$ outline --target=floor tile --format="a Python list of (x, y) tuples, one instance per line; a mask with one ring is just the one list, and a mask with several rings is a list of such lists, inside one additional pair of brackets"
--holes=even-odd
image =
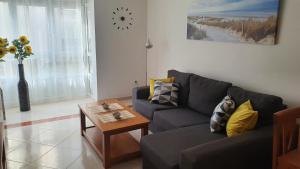
[(89, 144), (85, 149), (82, 149), (82, 154), (81, 152), (80, 158), (79, 158), (69, 166), (68, 165), (68, 169), (104, 169), (102, 163), (101, 159), (98, 156), (92, 148), (91, 148)]
[[(87, 148), (83, 149), (80, 157), (67, 168), (69, 169), (104, 169), (103, 165), (101, 160), (95, 152), (89, 145)], [(112, 166), (111, 169), (142, 169), (142, 162), (141, 158), (137, 158), (132, 160), (118, 164)]]
[(70, 149), (66, 148), (58, 148), (56, 147), (50, 151), (46, 154), (40, 159), (37, 162), (42, 165), (54, 168), (64, 169), (66, 168), (79, 158), (81, 154), (81, 151), (79, 150)]
[(33, 162), (37, 160), (42, 156), (52, 149), (54, 147), (45, 145), (30, 142), (32, 143), (26, 143), (25, 145), (18, 147), (12, 151), (8, 153), (7, 157), (9, 161), (10, 160), (20, 162)]
[(63, 131), (55, 131), (51, 130), (34, 137), (34, 138), (31, 139), (32, 142), (38, 143), (46, 145), (55, 146), (60, 143), (65, 139), (71, 135), (73, 133), (68, 132), (61, 130)]
[(33, 166), (33, 165), (27, 163), (23, 163), (12, 161), (8, 161), (8, 169), (56, 169), (54, 168), (47, 167), (45, 166), (37, 165)]
[(19, 147), (26, 146), (26, 142), (17, 140), (14, 140), (8, 139), (6, 137), (5, 142), (6, 152), (8, 153), (14, 150)]
[(74, 132), (71, 136), (67, 138), (56, 147), (61, 148), (68, 148), (76, 150), (78, 150), (82, 151), (82, 150), (87, 148), (89, 146), (86, 140), (81, 136), (80, 132)]
[[(100, 159), (98, 158), (94, 158), (96, 157), (92, 155), (90, 156), (82, 156), (78, 159), (70, 166), (69, 165), (68, 169), (104, 169), (104, 168)], [(109, 169), (142, 169), (142, 160), (139, 158), (137, 158), (129, 161), (114, 165)]]
[(43, 129), (42, 129), (33, 125), (31, 126), (29, 126), (14, 128), (6, 130), (6, 134), (8, 139), (18, 140), (25, 141), (30, 141), (31, 139), (36, 137), (43, 133), (44, 133), (49, 130)]
[(45, 166), (39, 165), (28, 165), (23, 168), (21, 169), (56, 169), (58, 168), (53, 168)]
[[(73, 169), (103, 169), (102, 162), (88, 143), (81, 135), (80, 130), (80, 121), (79, 117), (49, 122), (14, 128), (8, 129), (6, 130), (7, 134), (6, 141), (7, 149), (7, 153), (9, 169), (64, 169), (68, 168)], [(32, 112), (19, 113), (16, 117), (21, 118), (18, 120), (26, 120), (30, 119), (32, 120), (48, 116), (55, 117), (62, 114), (69, 115), (73, 113), (78, 114), (78, 108), (75, 100), (70, 107), (71, 104), (60, 103), (41, 106), (33, 109)], [(142, 167), (141, 159), (138, 158), (133, 160), (114, 165), (113, 165), (111, 169), (141, 169)], [(137, 140), (140, 141), (140, 130), (136, 130), (129, 133)], [(88, 119), (87, 121), (88, 126), (92, 124)], [(11, 116), (10, 120), (14, 119)]]
[(113, 169), (142, 169), (142, 159), (140, 158), (136, 158), (138, 159), (135, 159), (125, 162), (118, 164), (115, 165), (110, 168)]
[(43, 166), (36, 166), (38, 167), (34, 166), (28, 166), (25, 168), (21, 168), (24, 169), (54, 169), (56, 168), (52, 168)]
[(78, 106), (76, 105), (83, 103), (94, 102), (94, 99), (89, 98), (85, 98), (83, 99), (73, 100), (54, 103), (43, 104), (39, 105), (32, 105), (32, 110), (28, 112), (20, 112), (19, 108), (14, 108), (8, 109), (6, 110), (7, 120), (7, 124), (17, 123), (36, 120), (44, 119), (68, 115), (77, 114), (79, 113)]
[[(39, 166), (35, 167), (34, 166), (31, 168), (27, 168), (30, 169), (54, 169), (56, 168), (52, 168), (43, 166)], [(27, 169), (26, 167), (25, 169)]]
[(43, 129), (44, 129), (60, 131), (63, 130), (73, 130), (71, 131), (79, 130), (80, 128), (80, 122), (79, 117), (75, 118), (65, 120), (61, 120), (53, 122), (45, 123), (36, 125), (40, 128)]
[(86, 126), (94, 126), (94, 125), (87, 117), (86, 120)]
[(139, 130), (134, 130), (129, 132), (132, 136), (133, 138), (139, 142), (141, 138), (141, 129), (137, 129)]
[(28, 164), (26, 164), (18, 162), (8, 160), (7, 163), (8, 166), (6, 167), (9, 169), (22, 169), (26, 168), (26, 165), (28, 168)]
[(101, 159), (97, 159), (94, 157), (81, 157), (78, 159), (67, 168), (70, 169), (104, 169), (102, 164), (100, 160)]

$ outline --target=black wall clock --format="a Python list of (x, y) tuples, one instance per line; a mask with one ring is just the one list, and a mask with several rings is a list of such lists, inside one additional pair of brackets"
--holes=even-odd
[(113, 19), (112, 17), (113, 24), (117, 30), (130, 30), (132, 28), (134, 21), (133, 14), (129, 9), (124, 7), (119, 7), (121, 8), (115, 8), (117, 9), (113, 10)]

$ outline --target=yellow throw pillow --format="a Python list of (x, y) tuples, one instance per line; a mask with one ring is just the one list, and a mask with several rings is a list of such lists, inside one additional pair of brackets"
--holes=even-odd
[(248, 100), (248, 101), (239, 106), (237, 109), (229, 119), (227, 125), (226, 129), (228, 137), (238, 136), (239, 135), (243, 134), (249, 130), (255, 128), (258, 118), (258, 112), (253, 110), (250, 100)]
[(150, 79), (150, 95), (149, 99), (151, 99), (153, 97), (154, 93), (154, 85), (156, 81), (160, 81), (166, 83), (174, 83), (175, 79), (174, 77), (169, 77), (171, 78), (161, 79)]

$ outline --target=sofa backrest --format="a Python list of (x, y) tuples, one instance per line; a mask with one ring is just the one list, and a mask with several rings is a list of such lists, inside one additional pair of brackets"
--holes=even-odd
[(211, 116), (215, 107), (227, 94), (231, 96), (235, 101), (237, 107), (248, 100), (250, 100), (253, 106), (254, 110), (258, 111), (259, 115), (258, 126), (262, 126), (272, 124), (273, 120), (273, 114), (279, 111), (287, 108), (287, 106), (283, 104), (283, 99), (277, 96), (259, 93), (245, 90), (239, 87), (234, 86), (230, 83), (211, 79), (190, 73), (186, 73), (180, 72), (176, 70), (168, 70), (168, 77), (175, 77), (175, 82), (180, 84), (179, 99), (179, 105), (183, 106), (187, 106), (192, 109), (208, 116)]
[(240, 105), (248, 100), (250, 100), (254, 110), (258, 111), (259, 115), (258, 124), (257, 126), (262, 126), (272, 124), (273, 120), (273, 114), (279, 111), (287, 108), (287, 106), (283, 104), (283, 101), (281, 97), (271, 95), (254, 92), (245, 90), (239, 87), (233, 86), (228, 89), (228, 95), (229, 95), (233, 98), (236, 103), (236, 107)]
[(169, 70), (168, 73), (168, 77), (175, 77), (175, 83), (178, 83), (180, 85), (179, 96), (179, 105), (181, 106), (185, 106), (187, 102), (189, 93), (189, 86), (190, 78), (192, 74), (190, 73), (186, 73), (180, 72), (176, 70)]
[(222, 100), (227, 94), (227, 92), (228, 88), (232, 86), (232, 84), (227, 82), (219, 81), (203, 77), (196, 75), (192, 75), (190, 78), (190, 91), (188, 99), (188, 107), (192, 109), (208, 116), (212, 116), (214, 109)]

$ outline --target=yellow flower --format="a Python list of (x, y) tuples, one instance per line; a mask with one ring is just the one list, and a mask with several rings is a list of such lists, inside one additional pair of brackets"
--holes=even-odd
[(7, 39), (1, 38), (0, 36), (0, 47), (5, 47), (9, 44), (8, 43)]
[(14, 46), (10, 46), (8, 49), (8, 52), (12, 54), (16, 54), (17, 50), (18, 49)]
[(32, 50), (31, 46), (25, 46), (24, 49), (25, 49), (25, 53), (28, 54), (32, 54)]
[(4, 57), (7, 53), (7, 49), (5, 48), (0, 47), (0, 59)]
[(19, 39), (22, 45), (25, 45), (29, 43), (29, 41), (27, 37), (23, 35), (24, 36), (20, 36)]

